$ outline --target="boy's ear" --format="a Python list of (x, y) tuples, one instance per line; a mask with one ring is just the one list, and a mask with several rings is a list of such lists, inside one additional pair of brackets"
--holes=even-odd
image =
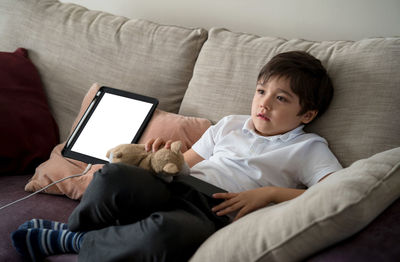
[(303, 113), (302, 119), (302, 123), (304, 124), (308, 124), (309, 123), (317, 116), (318, 112), (317, 110), (311, 110), (307, 111), (304, 115)]

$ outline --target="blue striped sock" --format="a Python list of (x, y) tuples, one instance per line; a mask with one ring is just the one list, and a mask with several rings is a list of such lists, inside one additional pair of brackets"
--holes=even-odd
[(27, 221), (18, 227), (18, 229), (19, 229), (40, 228), (58, 230), (61, 230), (68, 229), (68, 225), (64, 223), (60, 222), (47, 220), (41, 219), (32, 219), (28, 221)]
[(83, 232), (74, 232), (67, 230), (57, 230), (38, 228), (32, 228), (28, 229), (20, 229), (12, 233), (12, 239), (13, 245), (20, 254), (31, 259), (33, 261), (37, 261), (52, 254), (74, 253), (78, 253), (85, 233)]

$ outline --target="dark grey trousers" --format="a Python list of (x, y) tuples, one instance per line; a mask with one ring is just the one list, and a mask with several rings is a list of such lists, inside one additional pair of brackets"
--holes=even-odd
[(174, 181), (170, 183), (166, 183), (145, 170), (130, 166), (119, 164), (107, 164), (95, 174), (80, 203), (68, 219), (69, 228), (73, 231), (82, 231), (86, 232), (79, 254), (79, 261), (187, 261), (200, 245), (204, 241), (215, 231), (229, 223), (229, 219), (225, 217), (218, 217), (210, 209), (220, 201), (205, 195), (183, 182)]

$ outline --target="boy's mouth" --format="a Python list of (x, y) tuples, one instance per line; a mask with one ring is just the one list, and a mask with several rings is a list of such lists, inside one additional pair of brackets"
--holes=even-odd
[(259, 113), (257, 114), (257, 118), (261, 119), (265, 121), (270, 121), (270, 120), (266, 115)]

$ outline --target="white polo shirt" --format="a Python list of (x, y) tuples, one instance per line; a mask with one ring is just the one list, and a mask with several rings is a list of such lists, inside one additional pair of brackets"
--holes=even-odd
[(239, 192), (265, 186), (272, 186), (296, 188), (310, 187), (316, 183), (323, 177), (342, 168), (340, 164), (328, 147), (327, 141), (318, 135), (304, 132), (302, 126), (282, 135), (270, 136), (262, 136), (256, 133), (250, 115), (234, 115), (222, 118), (216, 125), (210, 127), (197, 142), (193, 145), (192, 149), (205, 159), (191, 168), (191, 175), (231, 192)]

